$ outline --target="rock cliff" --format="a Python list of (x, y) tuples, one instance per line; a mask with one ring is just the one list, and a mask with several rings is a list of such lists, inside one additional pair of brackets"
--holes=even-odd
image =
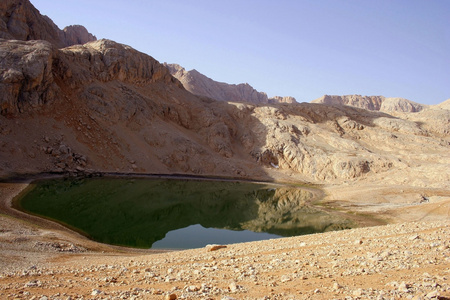
[(268, 98), (267, 94), (263, 92), (259, 92), (247, 83), (243, 84), (229, 84), (215, 81), (202, 74), (196, 70), (192, 70), (188, 71), (179, 65), (175, 64), (169, 64), (165, 63), (165, 65), (170, 71), (173, 76), (180, 80), (180, 81), (187, 90), (194, 94), (208, 97), (216, 100), (233, 102), (262, 103), (297, 103), (294, 97), (283, 97), (277, 96), (272, 98)]
[(0, 38), (7, 39), (12, 39), (25, 41), (32, 40), (44, 40), (49, 42), (59, 48), (76, 44), (82, 44), (97, 39), (93, 35), (87, 32), (86, 28), (80, 25), (66, 27), (64, 30), (60, 30), (53, 21), (49, 18), (40, 14), (40, 12), (31, 4), (29, 0), (2, 0), (0, 4)]
[(386, 98), (383, 96), (372, 96), (350, 95), (339, 96), (335, 95), (325, 95), (321, 97), (312, 101), (312, 103), (321, 103), (331, 105), (345, 105), (357, 107), (375, 111), (380, 111), (389, 113), (392, 112), (417, 112), (422, 110), (427, 106), (402, 98)]

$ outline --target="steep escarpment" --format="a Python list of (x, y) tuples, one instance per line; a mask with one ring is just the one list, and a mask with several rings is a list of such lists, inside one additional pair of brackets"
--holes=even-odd
[(31, 4), (29, 0), (3, 0), (0, 4), (0, 38), (10, 40), (12, 39), (25, 41), (32, 40), (44, 40), (49, 42), (59, 48), (76, 44), (83, 44), (90, 41), (96, 40), (95, 36), (91, 35), (82, 25), (68, 26), (61, 31), (51, 19), (45, 16), (41, 15), (39, 11)]
[(350, 95), (339, 96), (335, 95), (325, 95), (321, 97), (312, 101), (312, 103), (321, 103), (331, 105), (345, 105), (357, 107), (375, 111), (380, 111), (388, 113), (395, 112), (417, 112), (423, 110), (427, 106), (402, 98), (387, 98), (383, 96), (372, 96)]
[(229, 84), (215, 81), (195, 70), (188, 71), (179, 65), (175, 64), (164, 64), (170, 70), (171, 74), (179, 80), (187, 90), (194, 94), (208, 97), (216, 100), (234, 102), (242, 102), (258, 104), (259, 103), (296, 103), (295, 98), (289, 96), (285, 97), (276, 96), (269, 99), (265, 92), (259, 92), (247, 83), (235, 84)]

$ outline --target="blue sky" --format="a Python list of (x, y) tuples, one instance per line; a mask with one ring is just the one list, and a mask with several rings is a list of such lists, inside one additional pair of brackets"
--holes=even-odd
[(194, 69), (217, 81), (232, 83), (248, 83), (259, 91), (264, 91), (270, 96), (293, 96), (300, 102), (308, 102), (325, 94), (338, 95), (354, 94), (369, 95), (383, 95), (387, 97), (401, 97), (424, 104), (436, 104), (450, 98), (450, 1), (444, 0), (341, 0), (224, 0), (220, 1), (202, 0), (131, 0), (127, 1), (109, 0), (66, 0), (62, 1), (44, 0), (30, 0), (41, 13), (47, 15), (61, 28), (73, 24), (82, 24), (98, 38), (106, 38), (129, 45), (152, 56), (160, 62), (177, 63), (189, 70)]

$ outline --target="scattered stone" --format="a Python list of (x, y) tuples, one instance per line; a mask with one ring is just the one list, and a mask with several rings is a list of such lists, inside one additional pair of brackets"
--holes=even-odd
[(25, 284), (25, 287), (38, 287), (42, 286), (42, 285), (41, 281), (37, 280), (32, 280), (34, 281), (30, 281)]
[(195, 292), (199, 291), (199, 288), (197, 286), (192, 285), (191, 287), (190, 285), (187, 289), (188, 292)]
[(338, 290), (343, 288), (341, 285), (336, 282), (334, 282), (333, 287), (334, 290)]
[(353, 296), (357, 297), (361, 297), (363, 295), (363, 291), (360, 287), (359, 289), (353, 291)]
[(169, 294), (171, 295), (166, 295), (165, 298), (165, 300), (173, 300), (177, 299), (177, 295), (175, 294)]
[(405, 292), (405, 293), (409, 291), (409, 289), (408, 291), (409, 285), (404, 282), (403, 282), (399, 285), (398, 290), (401, 292)]
[(420, 239), (419, 235), (416, 234), (412, 236), (408, 239), (412, 241), (413, 240), (415, 240)]
[(66, 146), (67, 145), (61, 144), (59, 148), (59, 152), (62, 154), (66, 154), (70, 153), (70, 149)]
[(435, 290), (436, 291), (434, 291), (427, 293), (425, 297), (428, 299), (431, 299), (439, 297), (439, 292)]
[(206, 250), (209, 252), (218, 250), (223, 248), (227, 248), (227, 246), (225, 245), (220, 245), (214, 244), (212, 245), (208, 245), (206, 246)]
[(96, 296), (101, 294), (101, 291), (97, 289), (94, 289), (91, 294), (92, 296)]
[(235, 282), (233, 282), (229, 285), (229, 289), (231, 293), (234, 293), (238, 291), (239, 287)]

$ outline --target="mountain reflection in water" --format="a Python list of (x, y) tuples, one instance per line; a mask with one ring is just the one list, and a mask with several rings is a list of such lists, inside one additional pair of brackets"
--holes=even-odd
[[(143, 248), (150, 248), (156, 242), (163, 239), (169, 232), (198, 224), (205, 228), (210, 228), (262, 233), (269, 233), (270, 235), (253, 236), (247, 240), (267, 239), (279, 236), (292, 236), (351, 227), (351, 222), (306, 203), (313, 197), (309, 190), (293, 187), (276, 187), (266, 184), (234, 182), (160, 179), (141, 179), (94, 178), (96, 179), (80, 179), (50, 180), (37, 183), (35, 187), (19, 201), (19, 208), (32, 213), (56, 220), (78, 230), (96, 241), (111, 244)], [(190, 229), (191, 240), (198, 240), (195, 244), (190, 243), (167, 248), (194, 248), (204, 246), (209, 242), (201, 238), (202, 229), (197, 231)], [(218, 243), (230, 243), (220, 239), (221, 231), (217, 231)], [(239, 239), (235, 242), (248, 241)]]

